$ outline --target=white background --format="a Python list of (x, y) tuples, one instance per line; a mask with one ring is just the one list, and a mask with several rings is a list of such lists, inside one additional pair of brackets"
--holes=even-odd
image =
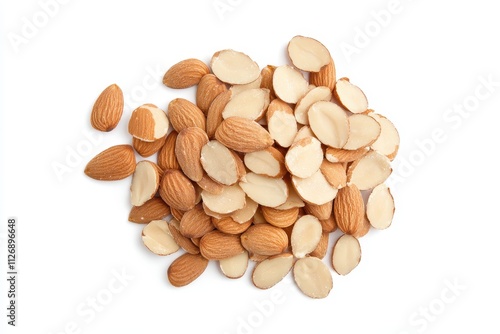
[[(384, 16), (383, 26), (375, 20), (375, 14), (392, 7), (390, 0), (362, 1), (280, 1), (220, 0), (229, 6), (223, 14), (215, 9), (216, 0), (194, 1), (67, 1), (49, 9), (52, 15), (44, 23), (43, 1), (1, 1), (1, 227), (1, 265), (0, 318), (2, 328), (6, 328), (6, 226), (8, 217), (18, 218), (18, 327), (8, 329), (7, 333), (161, 333), (173, 331), (184, 333), (290, 333), (311, 332), (407, 334), (456, 332), (499, 333), (499, 302), (498, 239), (498, 143), (499, 139), (500, 75), (498, 34), (500, 27), (497, 9), (487, 0), (461, 1), (400, 0), (390, 17)], [(215, 51), (229, 47), (247, 53), (262, 66), (287, 62), (285, 47), (290, 38), (298, 34), (313, 37), (326, 44), (335, 59), (338, 76), (347, 76), (364, 90), (372, 108), (391, 119), (398, 128), (402, 139), (400, 153), (394, 164), (394, 190), (397, 207), (392, 228), (362, 238), (363, 258), (358, 268), (345, 278), (334, 274), (334, 287), (327, 299), (309, 300), (295, 287), (290, 276), (269, 291), (254, 289), (247, 275), (238, 280), (225, 279), (213, 262), (198, 280), (183, 289), (172, 288), (166, 278), (166, 269), (175, 256), (158, 258), (141, 244), (141, 226), (128, 222), (130, 179), (108, 183), (91, 180), (82, 173), (89, 158), (112, 145), (131, 142), (126, 130), (130, 109), (148, 101), (165, 109), (170, 100), (179, 96), (193, 99), (194, 90), (173, 91), (160, 84), (163, 73), (174, 63), (193, 56), (207, 62)], [(102, 89), (116, 81), (130, 100), (119, 126), (112, 133), (99, 134), (88, 125), (93, 102)], [(97, 297), (107, 304), (92, 312), (89, 301)], [(68, 168), (59, 178), (53, 168), (57, 163)], [(28, 36), (27, 21), (40, 25)], [(121, 284), (114, 277), (123, 271), (128, 278)], [(439, 133), (439, 142), (430, 142), (433, 133)], [(465, 110), (464, 117), (453, 111), (453, 107)], [(486, 87), (481, 80), (491, 80), (495, 85)], [(69, 153), (79, 149), (82, 153), (78, 158)], [(90, 147), (85, 133), (95, 138)], [(362, 30), (368, 30), (370, 36), (362, 38)], [(13, 38), (24, 38), (16, 47)]]

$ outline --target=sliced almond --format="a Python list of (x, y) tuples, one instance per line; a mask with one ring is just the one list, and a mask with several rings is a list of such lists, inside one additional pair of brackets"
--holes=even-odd
[(254, 121), (240, 117), (231, 117), (224, 120), (217, 129), (215, 134), (215, 138), (224, 145), (229, 148), (239, 152), (246, 153), (253, 152), (265, 149), (269, 147), (273, 144), (273, 140), (270, 135), (261, 125)]
[(186, 253), (182, 255), (171, 263), (169, 267), (167, 272), (167, 276), (171, 284), (176, 287), (179, 287), (187, 285), (194, 281), (197, 278), (204, 272), (208, 264), (208, 260), (200, 255), (195, 255)]
[(128, 126), (128, 132), (134, 137), (147, 142), (152, 142), (161, 138), (167, 134), (169, 127), (169, 121), (164, 111), (152, 104), (145, 104), (133, 110)]
[(251, 120), (258, 120), (262, 118), (270, 103), (269, 96), (269, 90), (267, 89), (255, 88), (246, 90), (236, 95), (233, 95), (223, 110), (222, 115), (224, 119), (235, 116), (247, 118)]
[(194, 244), (191, 240), (191, 239), (184, 236), (182, 234), (180, 231), (180, 225), (179, 221), (173, 218), (168, 223), (169, 231), (176, 243), (188, 253), (193, 254), (199, 254), (200, 252), (199, 247)]
[(231, 91), (233, 95), (236, 95), (250, 89), (263, 88), (261, 87), (262, 79), (262, 75), (258, 75), (260, 76), (255, 80), (249, 83), (245, 84), (241, 84), (233, 85), (230, 87), (230, 91)]
[(374, 188), (369, 197), (367, 202), (366, 209), (366, 215), (370, 223), (374, 228), (379, 229), (383, 229), (387, 228), (391, 225), (395, 209), (394, 200), (392, 195), (388, 187), (384, 184), (380, 184)]
[(202, 147), (200, 157), (201, 165), (208, 175), (209, 177), (223, 185), (234, 185), (241, 177), (237, 164), (237, 160), (240, 157), (233, 155), (231, 151), (217, 140), (211, 140)]
[(160, 170), (158, 166), (152, 162), (144, 160), (137, 163), (132, 179), (130, 190), (131, 198), (131, 204), (134, 206), (139, 206), (143, 205), (146, 201), (150, 200), (156, 193), (158, 189), (160, 180)]
[(320, 259), (322, 259), (325, 257), (328, 250), (329, 237), (329, 233), (323, 231), (319, 242), (317, 246), (309, 255), (309, 256), (316, 257)]
[(333, 286), (332, 276), (327, 266), (319, 259), (315, 257), (307, 257), (296, 260), (293, 269), (294, 280), (301, 291), (306, 295), (312, 298), (323, 298), (327, 297)]
[(286, 174), (285, 159), (281, 152), (271, 146), (265, 150), (253, 152), (245, 154), (244, 159), (245, 166), (253, 172), (257, 174), (265, 175), (271, 177), (281, 177)]
[(285, 157), (285, 163), (287, 168), (292, 175), (302, 178), (308, 178), (318, 171), (323, 160), (323, 152), (320, 141), (313, 137), (307, 137), (296, 142), (290, 147)]
[(295, 104), (307, 93), (309, 86), (308, 82), (305, 79), (301, 72), (292, 67), (287, 65), (283, 65), (276, 68), (273, 75), (273, 86), (275, 93), (279, 98), (285, 102)]
[(222, 81), (231, 84), (247, 84), (257, 79), (260, 74), (260, 69), (257, 63), (252, 60), (249, 56), (241, 52), (229, 49), (216, 52), (212, 57), (210, 65), (214, 74)]
[(373, 118), (381, 125), (381, 132), (379, 136), (375, 142), (370, 146), (375, 150), (380, 153), (386, 156), (392, 161), (395, 157), (399, 149), (400, 139), (399, 134), (393, 123), (383, 116), (372, 112), (368, 115)]
[(255, 267), (252, 273), (252, 280), (254, 285), (258, 288), (263, 289), (267, 289), (272, 287), (278, 283), (288, 274), (292, 267), (294, 262), (293, 255), (289, 253), (283, 253), (268, 258), (258, 263)]
[(201, 205), (199, 205), (190, 210), (186, 211), (183, 215), (181, 220), (179, 230), (182, 235), (188, 238), (199, 238), (211, 231), (215, 228), (211, 221), (211, 217), (206, 214)]
[(338, 239), (333, 248), (332, 259), (332, 265), (334, 270), (340, 275), (346, 275), (350, 273), (359, 263), (361, 258), (361, 250), (359, 242), (354, 236), (349, 235), (345, 234)]
[(305, 204), (305, 209), (306, 213), (307, 213), (314, 216), (320, 220), (324, 220), (329, 218), (332, 214), (333, 210), (333, 200), (325, 203), (321, 205), (317, 205), (309, 203)]
[(208, 142), (208, 137), (204, 131), (197, 127), (189, 127), (183, 129), (177, 136), (175, 147), (175, 155), (180, 166), (185, 175), (191, 180), (195, 182), (200, 181), (203, 177), (204, 171), (200, 159), (202, 149)]
[(300, 208), (304, 207), (305, 203), (297, 193), (289, 178), (288, 177), (285, 181), (287, 184), (288, 192), (288, 196), (285, 202), (285, 203), (278, 206), (274, 209), (281, 210), (287, 210), (293, 208)]
[(342, 163), (347, 162), (351, 162), (361, 158), (363, 156), (369, 151), (369, 147), (365, 147), (354, 150), (348, 150), (330, 147), (327, 147), (325, 154), (325, 158), (330, 162), (335, 163), (339, 162)]
[(293, 143), (295, 143), (305, 138), (312, 137), (316, 138), (315, 134), (313, 132), (310, 127), (311, 126), (302, 126), (298, 131), (293, 141)]
[(108, 132), (114, 129), (118, 124), (123, 113), (124, 105), (124, 99), (122, 90), (118, 85), (112, 84), (105, 89), (99, 96), (95, 102), (91, 114), (91, 124), (94, 129), (101, 131)]
[(262, 206), (262, 212), (265, 219), (268, 223), (274, 226), (284, 228), (293, 225), (296, 221), (298, 217), (299, 213), (299, 207), (294, 207), (284, 210), (280, 210), (273, 208)]
[(104, 150), (89, 161), (86, 166), (84, 172), (88, 176), (97, 180), (110, 181), (123, 179), (133, 174), (136, 166), (136, 161), (134, 152), (132, 146), (128, 145), (116, 145)]
[(288, 45), (288, 54), (294, 66), (304, 71), (313, 72), (318, 72), (325, 65), (329, 64), (331, 57), (327, 48), (321, 43), (313, 38), (301, 36), (295, 36), (290, 41)]
[(158, 197), (154, 197), (140, 206), (133, 206), (129, 214), (128, 221), (136, 223), (140, 223), (142, 224), (151, 222), (153, 220), (159, 220), (170, 215), (171, 212), (169, 207), (162, 199)]
[(319, 101), (331, 101), (332, 97), (332, 91), (327, 87), (323, 86), (319, 86), (312, 89), (307, 92), (297, 103), (294, 110), (294, 114), (296, 119), (298, 123), (306, 125), (309, 124), (308, 113), (310, 106)]
[(392, 170), (389, 159), (385, 156), (375, 151), (371, 151), (358, 160), (354, 161), (348, 168), (347, 173), (348, 182), (356, 185), (361, 190), (371, 189), (384, 182), (391, 174)]
[(175, 130), (179, 133), (184, 129), (190, 127), (195, 127), (199, 128), (204, 131), (206, 130), (206, 119), (204, 114), (200, 108), (193, 103), (185, 99), (181, 98), (176, 98), (171, 101), (168, 106), (167, 112), (170, 123)]
[(241, 209), (235, 211), (231, 213), (231, 217), (235, 222), (240, 223), (245, 223), (251, 220), (255, 214), (255, 211), (256, 213), (258, 207), (258, 203), (257, 203), (250, 198), (246, 197), (245, 202), (245, 206)]
[(354, 114), (349, 117), (349, 136), (347, 142), (342, 149), (352, 150), (356, 150), (370, 145), (376, 141), (380, 134), (381, 128), (377, 121), (371, 117), (367, 115), (363, 114)]
[(206, 258), (210, 260), (219, 260), (229, 258), (234, 256), (240, 254), (245, 251), (242, 246), (240, 242), (240, 235), (234, 235), (228, 234), (215, 230), (204, 235), (200, 241), (200, 251), (202, 255)]
[(197, 87), (196, 96), (196, 105), (206, 114), (210, 106), (217, 96), (222, 93), (228, 90), (227, 86), (221, 81), (214, 75), (214, 74), (210, 73), (203, 76), (199, 83)]
[(336, 197), (338, 190), (330, 185), (326, 179), (323, 175), (319, 169), (318, 171), (311, 176), (307, 178), (300, 178), (292, 175), (292, 182), (297, 192), (301, 198), (305, 201), (313, 204), (320, 205), (324, 204), (332, 200)]
[(347, 116), (344, 110), (334, 103), (325, 101), (319, 101), (310, 106), (308, 113), (309, 123), (312, 130), (318, 139), (325, 145), (337, 148), (342, 148), (347, 142), (349, 134), (349, 124)]
[(203, 202), (209, 209), (215, 212), (223, 214), (231, 213), (237, 210), (242, 209), (245, 205), (245, 192), (237, 184), (229, 186), (224, 186), (223, 191), (219, 194), (215, 195), (203, 190), (201, 194)]
[(179, 247), (173, 238), (169, 230), (167, 221), (161, 220), (153, 220), (145, 226), (142, 232), (142, 238), (143, 242), (148, 249), (152, 252), (158, 255), (168, 255), (173, 253), (177, 251)]
[(267, 224), (260, 224), (252, 226), (241, 235), (241, 243), (244, 248), (251, 253), (256, 253), (262, 255), (266, 255), (270, 256), (282, 253), (288, 246), (288, 237), (283, 229)]
[(247, 250), (241, 253), (228, 258), (219, 260), (219, 265), (222, 272), (226, 277), (231, 278), (238, 278), (242, 277), (245, 273), (248, 266), (248, 260), (249, 258)]
[(288, 196), (288, 189), (286, 184), (282, 179), (269, 177), (252, 173), (247, 173), (245, 181), (239, 183), (240, 186), (246, 194), (249, 197), (259, 204), (264, 206), (273, 207), (279, 206), (285, 202)]
[(339, 189), (345, 186), (347, 182), (347, 178), (346, 171), (342, 163), (332, 163), (327, 160), (323, 160), (322, 165), (321, 163), (320, 169), (326, 180), (335, 188)]
[(157, 159), (157, 163), (159, 167), (163, 170), (170, 169), (180, 169), (179, 164), (175, 155), (175, 149), (176, 141), (178, 134), (176, 131), (171, 131), (166, 138), (165, 143), (158, 153)]
[(336, 72), (335, 65), (333, 59), (330, 59), (330, 61), (327, 65), (322, 67), (319, 72), (311, 72), (309, 76), (309, 82), (314, 85), (318, 87), (320, 86), (324, 86), (328, 87), (332, 92), (335, 86), (336, 80)]
[(268, 130), (272, 138), (282, 147), (289, 147), (292, 143), (297, 133), (297, 123), (292, 109), (289, 104), (278, 99), (273, 99), (269, 105), (266, 116), (267, 116), (267, 122)]
[(225, 91), (217, 96), (213, 101), (210, 106), (207, 113), (206, 128), (207, 134), (211, 140), (214, 138), (216, 130), (222, 122), (223, 118), (222, 114), (227, 104), (230, 100), (232, 95), (232, 91)]
[(261, 76), (261, 83), (260, 88), (266, 88), (270, 90), (270, 94), (271, 100), (275, 99), (275, 95), (273, 87), (273, 75), (276, 68), (277, 67), (270, 65), (265, 66), (267, 67), (262, 68), (260, 78)]
[(190, 58), (191, 59), (186, 59), (175, 64), (167, 70), (163, 78), (163, 84), (170, 88), (179, 89), (187, 88), (198, 84), (202, 77), (206, 74), (210, 73), (210, 69), (208, 67), (205, 63), (198, 59)]
[(354, 183), (340, 189), (334, 202), (333, 211), (336, 222), (340, 230), (347, 234), (356, 234), (363, 224), (363, 220), (365, 209), (364, 202), (360, 191)]
[(236, 234), (238, 235), (246, 231), (252, 224), (252, 220), (248, 220), (247, 222), (240, 223), (229, 217), (218, 218), (212, 217), (212, 222), (215, 227), (220, 231), (227, 234)]
[(304, 215), (297, 220), (294, 225), (292, 231), (290, 241), (293, 253), (296, 258), (303, 258), (314, 250), (317, 246), (321, 238), (322, 232), (322, 227), (320, 222), (315, 216), (309, 215)]
[(134, 137), (133, 136), (132, 143), (132, 144), (137, 153), (143, 157), (148, 157), (158, 152), (164, 145), (166, 140), (166, 136), (163, 137), (152, 142), (146, 142)]
[(257, 209), (253, 218), (253, 223), (254, 225), (267, 223), (262, 212), (262, 208), (260, 205)]
[(362, 90), (357, 86), (353, 85), (348, 78), (340, 78), (336, 83), (334, 91), (334, 95), (339, 102), (340, 102), (342, 106), (353, 113), (361, 113), (365, 112), (368, 108), (368, 102), (366, 97)]
[(171, 207), (183, 211), (187, 211), (194, 207), (196, 200), (196, 192), (194, 187), (190, 180), (179, 170), (168, 169), (164, 171), (160, 184), (159, 191), (161, 198)]
[(213, 194), (216, 195), (220, 194), (224, 189), (224, 185), (221, 184), (217, 182), (212, 179), (205, 173), (200, 181), (197, 182), (197, 184), (201, 189)]

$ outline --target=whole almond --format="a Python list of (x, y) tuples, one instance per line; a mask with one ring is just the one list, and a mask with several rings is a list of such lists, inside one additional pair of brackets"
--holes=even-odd
[(180, 231), (183, 236), (190, 238), (199, 238), (211, 231), (215, 228), (212, 222), (211, 217), (206, 214), (201, 205), (197, 205), (192, 209), (185, 212), (180, 222)]
[(204, 75), (210, 73), (210, 70), (206, 64), (200, 60), (193, 58), (189, 58), (191, 59), (186, 59), (175, 64), (166, 72), (163, 78), (163, 84), (170, 88), (179, 89), (187, 88), (198, 84)]
[(339, 190), (337, 196), (334, 201), (334, 205), (333, 209), (335, 220), (337, 223), (339, 229), (345, 233), (351, 235), (356, 234), (361, 227), (362, 226), (365, 212), (364, 202), (360, 191), (356, 185), (351, 184)]
[(106, 181), (123, 179), (133, 174), (136, 164), (135, 155), (132, 146), (128, 145), (115, 145), (103, 151), (90, 160), (86, 166), (84, 172), (88, 176), (97, 180), (104, 180)]
[(216, 131), (218, 127), (223, 120), (222, 114), (226, 105), (230, 100), (233, 93), (229, 90), (224, 92), (223, 92), (216, 97), (212, 102), (209, 108), (207, 113), (206, 126), (207, 135), (208, 135), (210, 139), (213, 139)]
[(182, 255), (178, 258), (172, 262), (168, 269), (167, 274), (169, 280), (172, 285), (176, 287), (179, 287), (187, 285), (194, 281), (197, 278), (204, 272), (207, 266), (209, 261), (200, 255), (195, 255), (187, 253)]
[(95, 102), (91, 114), (91, 123), (92, 127), (100, 131), (108, 132), (114, 129), (120, 121), (124, 107), (124, 100), (123, 93), (119, 86), (115, 84), (113, 84), (104, 89)]
[(160, 168), (164, 170), (169, 169), (180, 169), (180, 167), (175, 154), (175, 147), (178, 134), (176, 131), (171, 131), (167, 136), (165, 142), (163, 146), (158, 153), (157, 159), (157, 163)]
[(259, 151), (268, 148), (273, 144), (273, 140), (270, 135), (261, 125), (254, 121), (240, 117), (231, 117), (222, 121), (215, 134), (215, 138), (224, 145), (229, 148), (239, 152), (245, 153)]
[(225, 233), (215, 230), (204, 235), (200, 241), (200, 251), (202, 255), (206, 258), (210, 260), (218, 260), (228, 258), (244, 252), (244, 250), (241, 244), (239, 235), (233, 235)]
[(171, 207), (183, 211), (189, 210), (195, 206), (196, 198), (196, 192), (194, 187), (190, 180), (179, 170), (168, 169), (164, 171), (164, 174), (161, 180), (159, 191), (161, 198)]
[(181, 98), (176, 98), (171, 101), (168, 106), (167, 111), (168, 118), (173, 128), (180, 133), (184, 129), (188, 127), (197, 127), (204, 131), (206, 130), (206, 120), (205, 116), (198, 106), (191, 102), (185, 99)]
[(196, 104), (205, 114), (209, 109), (210, 105), (219, 94), (228, 90), (227, 86), (221, 81), (213, 74), (207, 74), (202, 77), (197, 87), (196, 98)]
[(169, 206), (159, 197), (155, 197), (146, 202), (140, 206), (133, 206), (129, 214), (128, 220), (131, 222), (144, 224), (152, 221), (153, 220), (159, 220), (167, 216), (171, 213)]
[(195, 127), (189, 127), (182, 130), (177, 136), (175, 148), (175, 155), (180, 166), (185, 175), (190, 179), (195, 182), (201, 181), (203, 177), (204, 171), (200, 161), (201, 151), (202, 147), (208, 142), (208, 137), (202, 129)]
[(252, 253), (256, 253), (262, 255), (272, 256), (284, 252), (288, 246), (288, 238), (284, 230), (269, 224), (259, 224), (251, 226), (251, 227), (241, 235), (241, 243), (245, 249)]

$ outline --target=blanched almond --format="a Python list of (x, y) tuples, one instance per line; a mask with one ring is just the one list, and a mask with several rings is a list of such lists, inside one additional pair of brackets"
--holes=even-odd
[(297, 123), (292, 109), (289, 104), (278, 99), (274, 99), (270, 103), (266, 114), (268, 130), (272, 138), (282, 147), (289, 147), (292, 143), (297, 133)]
[(260, 74), (260, 69), (257, 63), (252, 60), (249, 56), (241, 52), (229, 49), (216, 52), (212, 57), (210, 65), (214, 74), (222, 81), (231, 84), (247, 84), (257, 79)]
[(219, 265), (222, 272), (226, 277), (231, 278), (238, 278), (242, 277), (245, 273), (248, 266), (248, 253), (249, 252), (245, 251), (241, 253), (228, 258), (219, 260)]
[(268, 107), (270, 102), (268, 89), (255, 88), (253, 89), (246, 90), (236, 95), (233, 95), (223, 110), (222, 115), (224, 119), (235, 116), (247, 118), (251, 120), (260, 120), (263, 116)]
[(384, 184), (380, 184), (374, 188), (369, 197), (367, 202), (366, 209), (366, 215), (370, 223), (374, 228), (379, 229), (383, 229), (387, 228), (391, 225), (395, 209), (393, 197), (388, 187)]
[(270, 147), (264, 150), (253, 152), (245, 154), (244, 158), (244, 162), (245, 166), (253, 172), (257, 174), (265, 175), (271, 177), (282, 177), (287, 171), (285, 165), (285, 159), (283, 155), (275, 147)]
[(375, 142), (370, 146), (375, 150), (380, 153), (386, 156), (392, 161), (395, 157), (399, 149), (400, 139), (399, 134), (393, 123), (383, 116), (372, 112), (368, 115), (373, 118), (381, 125), (381, 132), (379, 136)]
[(323, 160), (323, 152), (320, 141), (313, 137), (307, 137), (296, 142), (290, 147), (285, 157), (285, 163), (287, 168), (293, 176), (304, 178), (308, 178), (318, 171)]
[(215, 195), (203, 190), (201, 194), (204, 205), (205, 205), (211, 210), (218, 213), (225, 214), (230, 213), (243, 208), (245, 205), (245, 192), (237, 184), (229, 186), (224, 186), (223, 191), (219, 194)]
[(302, 258), (313, 251), (317, 246), (321, 238), (322, 232), (322, 227), (320, 221), (314, 216), (310, 215), (306, 215), (299, 218), (295, 223), (293, 227), (290, 241), (293, 253), (296, 258)]
[(307, 93), (309, 84), (304, 78), (301, 72), (292, 67), (287, 65), (283, 65), (276, 68), (273, 75), (273, 86), (275, 93), (279, 98), (285, 102), (295, 104)]
[(240, 158), (232, 154), (229, 149), (216, 140), (211, 140), (202, 147), (200, 157), (201, 165), (208, 175), (209, 177), (223, 185), (234, 185), (241, 177), (237, 164), (237, 159), (241, 159)]
[(179, 248), (172, 236), (169, 230), (167, 221), (161, 220), (153, 220), (145, 226), (142, 232), (142, 240), (146, 247), (152, 252), (159, 255), (168, 255), (176, 252)]
[(347, 142), (342, 149), (352, 150), (356, 150), (360, 148), (368, 146), (375, 142), (379, 136), (381, 131), (381, 128), (377, 121), (376, 121), (371, 117), (367, 115), (363, 114), (353, 114), (348, 118), (349, 122), (349, 136)]
[(360, 113), (365, 112), (368, 108), (368, 102), (366, 97), (362, 90), (357, 86), (353, 85), (348, 78), (340, 78), (335, 85), (334, 94), (336, 98), (341, 104), (345, 108), (353, 113)]
[(288, 189), (286, 184), (282, 179), (269, 177), (252, 173), (247, 173), (245, 180), (239, 183), (240, 186), (246, 194), (249, 197), (259, 204), (264, 206), (275, 207), (284, 203), (288, 196)]
[(332, 96), (332, 92), (328, 87), (320, 86), (321, 87), (316, 87), (308, 91), (297, 103), (294, 110), (294, 114), (296, 119), (298, 123), (306, 125), (309, 124), (308, 111), (311, 105), (319, 101), (331, 101)]
[(319, 101), (310, 106), (308, 113), (309, 123), (312, 130), (318, 139), (325, 145), (337, 148), (342, 148), (347, 142), (349, 134), (349, 122), (345, 111), (340, 107), (334, 103), (326, 101)]
[(152, 104), (145, 104), (133, 110), (128, 126), (128, 132), (134, 137), (147, 142), (152, 142), (163, 137), (167, 134), (169, 127), (169, 121), (164, 111)]
[(329, 51), (323, 44), (313, 38), (301, 36), (295, 36), (290, 41), (288, 45), (288, 54), (294, 66), (304, 71), (313, 72), (318, 72), (321, 68), (329, 63), (331, 58)]
[(296, 261), (293, 268), (294, 280), (301, 291), (306, 295), (312, 298), (323, 298), (327, 297), (333, 286), (332, 276), (327, 266), (319, 259), (315, 257), (305, 257)]
[(257, 203), (250, 198), (246, 196), (245, 202), (245, 206), (241, 209), (235, 211), (231, 213), (231, 217), (235, 222), (240, 223), (246, 223), (247, 221), (251, 221), (258, 207), (258, 203)]
[(375, 151), (371, 151), (358, 160), (354, 161), (348, 168), (347, 173), (348, 182), (356, 185), (361, 190), (365, 190), (373, 188), (382, 183), (388, 178), (392, 171), (389, 159), (385, 156)]
[(282, 280), (289, 272), (293, 265), (293, 255), (289, 253), (283, 253), (268, 258), (258, 263), (255, 267), (252, 274), (252, 280), (254, 285), (258, 288), (263, 289), (267, 289), (272, 287)]
[(292, 182), (297, 192), (302, 199), (307, 202), (318, 205), (321, 205), (330, 201), (334, 199), (337, 194), (338, 190), (330, 185), (326, 179), (323, 175), (319, 169), (318, 171), (311, 176), (307, 178), (300, 178), (292, 175)]
[(137, 163), (132, 179), (130, 190), (131, 196), (131, 204), (134, 206), (139, 206), (143, 205), (146, 201), (150, 200), (156, 193), (158, 189), (160, 180), (160, 170), (158, 166), (152, 162), (144, 160)]
[(350, 273), (359, 263), (361, 258), (361, 250), (359, 242), (356, 238), (350, 235), (345, 234), (338, 239), (333, 248), (332, 259), (332, 264), (333, 268), (338, 274), (342, 275), (346, 275)]

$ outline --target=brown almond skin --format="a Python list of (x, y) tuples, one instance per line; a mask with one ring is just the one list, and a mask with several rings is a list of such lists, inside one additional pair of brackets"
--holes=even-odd
[(167, 136), (165, 142), (163, 146), (158, 153), (157, 159), (157, 163), (160, 168), (164, 170), (169, 169), (180, 169), (180, 166), (175, 155), (175, 147), (176, 141), (178, 134), (176, 131), (171, 131)]
[(103, 91), (96, 100), (92, 109), (91, 116), (91, 124), (94, 129), (105, 132), (109, 132), (115, 128), (119, 122), (123, 113), (124, 105), (124, 99), (122, 90), (118, 85), (112, 84)]
[(175, 155), (180, 166), (185, 175), (191, 180), (195, 182), (198, 182), (202, 180), (204, 172), (200, 159), (202, 147), (209, 141), (208, 137), (202, 129), (195, 127), (189, 127), (182, 130), (177, 137), (175, 147)]
[(152, 142), (146, 142), (134, 137), (133, 137), (132, 141), (132, 145), (137, 153), (143, 157), (148, 157), (158, 152), (164, 145), (166, 140), (166, 136), (163, 137)]
[(212, 223), (211, 217), (206, 214), (203, 209), (201, 205), (197, 205), (192, 209), (184, 213), (180, 222), (180, 231), (182, 235), (188, 238), (200, 238), (207, 233), (213, 230), (215, 227)]
[(328, 249), (329, 239), (329, 233), (323, 231), (320, 241), (317, 246), (315, 250), (310, 253), (309, 256), (313, 256), (322, 259), (324, 258), (326, 254)]
[(274, 142), (268, 131), (264, 129), (261, 125), (254, 121), (240, 117), (230, 117), (222, 121), (215, 134), (215, 138), (225, 146), (238, 152), (246, 153), (253, 152), (265, 149), (271, 146)]
[(228, 90), (227, 86), (221, 81), (213, 74), (210, 73), (203, 76), (200, 81), (197, 87), (196, 98), (196, 105), (206, 114), (211, 104), (218, 95)]
[(241, 243), (245, 249), (251, 253), (254, 253), (267, 256), (277, 255), (285, 251), (288, 246), (288, 237), (285, 231), (282, 229), (266, 223), (262, 224), (254, 225), (241, 235)]
[(176, 98), (171, 101), (168, 106), (167, 111), (167, 115), (170, 123), (176, 132), (180, 133), (184, 129), (190, 127), (197, 127), (204, 131), (206, 130), (206, 119), (204, 113), (194, 104), (190, 101), (182, 98)]
[(276, 97), (273, 86), (273, 77), (276, 66), (270, 65), (265, 66), (261, 71), (261, 76), (262, 78), (260, 88), (264, 88), (269, 89), (270, 93), (270, 99), (271, 101), (275, 99)]
[(177, 221), (176, 220), (175, 225), (171, 220), (168, 224), (169, 230), (175, 242), (188, 253), (193, 254), (199, 254), (200, 252), (199, 247), (194, 244), (190, 238), (186, 237), (179, 231), (178, 226), (179, 226)]
[(214, 138), (216, 130), (223, 121), (222, 113), (225, 107), (231, 98), (232, 92), (228, 90), (220, 94), (214, 99), (209, 108), (207, 113), (206, 128), (206, 132), (210, 139)]
[(252, 222), (251, 220), (247, 221), (248, 222), (241, 223), (235, 222), (232, 218), (228, 216), (229, 217), (218, 218), (212, 217), (212, 222), (215, 227), (220, 231), (227, 234), (233, 234), (238, 235), (244, 232), (251, 226)]
[(332, 212), (331, 216), (326, 219), (322, 220), (320, 220), (320, 222), (322, 226), (322, 230), (329, 233), (333, 232), (337, 230), (337, 224), (334, 217), (333, 212)]
[(86, 166), (84, 172), (86, 175), (94, 179), (99, 180), (107, 181), (120, 180), (132, 175), (135, 170), (136, 162), (134, 150), (131, 145), (115, 145), (103, 151), (90, 160)]
[(196, 202), (196, 192), (194, 187), (190, 180), (179, 170), (166, 169), (160, 183), (159, 192), (162, 199), (172, 208), (182, 211), (187, 211), (193, 208)]
[(200, 251), (202, 255), (206, 258), (210, 260), (218, 260), (228, 258), (235, 255), (242, 253), (244, 250), (241, 244), (239, 235), (232, 235), (215, 230), (204, 235), (200, 241)]
[(210, 73), (210, 69), (205, 63), (198, 59), (190, 58), (181, 61), (173, 65), (165, 74), (163, 78), (163, 84), (170, 88), (178, 89), (182, 89), (186, 88), (191, 87), (198, 84), (204, 75)]
[(180, 222), (181, 221), (183, 216), (185, 212), (180, 210), (174, 209), (176, 208), (171, 208), (171, 213), (172, 215), (176, 220)]
[(306, 203), (305, 206), (305, 211), (309, 214), (313, 215), (320, 220), (324, 220), (329, 218), (332, 214), (333, 210), (333, 201), (329, 201), (324, 204), (320, 205), (316, 205), (311, 203)]
[(336, 71), (335, 66), (333, 58), (329, 64), (322, 67), (319, 72), (311, 72), (309, 78), (309, 83), (314, 85), (317, 87), (321, 86), (325, 86), (329, 88), (333, 92), (336, 82)]
[(210, 178), (205, 172), (201, 180), (197, 182), (198, 185), (201, 189), (213, 194), (220, 194), (224, 190), (224, 186)]
[(207, 266), (209, 261), (200, 255), (195, 255), (187, 253), (182, 255), (172, 262), (167, 271), (167, 275), (168, 279), (173, 286), (178, 287), (186, 286), (192, 282), (202, 274), (205, 270)]
[(262, 212), (265, 219), (268, 223), (274, 226), (282, 228), (290, 226), (295, 223), (298, 218), (299, 212), (299, 208), (296, 207), (284, 210), (280, 210), (273, 208), (261, 206)]
[(361, 228), (363, 223), (365, 211), (364, 202), (360, 191), (356, 185), (352, 184), (340, 189), (334, 201), (333, 213), (339, 229), (346, 234), (355, 235)]
[(158, 197), (154, 197), (146, 202), (140, 206), (133, 206), (129, 214), (128, 220), (135, 223), (146, 224), (154, 220), (160, 220), (165, 217), (171, 214), (170, 208), (162, 199)]

